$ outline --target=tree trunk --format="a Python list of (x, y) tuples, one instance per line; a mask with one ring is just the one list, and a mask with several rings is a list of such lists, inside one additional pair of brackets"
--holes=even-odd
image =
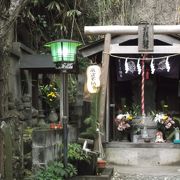
[(12, 29), (14, 22), (17, 18), (20, 12), (20, 11), (24, 6), (27, 1), (28, 3), (28, 0), (10, 0), (12, 1), (8, 1), (8, 3), (2, 3), (0, 7), (0, 118), (6, 117), (8, 112), (8, 94), (9, 90), (8, 90), (9, 70), (9, 59), (8, 61), (9, 52), (10, 44), (11, 46), (13, 40), (10, 32)]
[(8, 61), (7, 56), (6, 54), (1, 54), (0, 59), (0, 118), (6, 117), (8, 110), (8, 91), (9, 93), (8, 86), (8, 81), (9, 77), (8, 79), (9, 73), (9, 65)]

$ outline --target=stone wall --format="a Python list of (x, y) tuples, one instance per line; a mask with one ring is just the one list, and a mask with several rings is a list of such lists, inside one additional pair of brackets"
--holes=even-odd
[(42, 166), (46, 166), (48, 163), (49, 162), (59, 159), (60, 159), (62, 151), (62, 130), (56, 129), (58, 130), (50, 129), (42, 129), (38, 130), (34, 130), (33, 132), (32, 139), (32, 155), (33, 169), (36, 170), (38, 166), (39, 167)]

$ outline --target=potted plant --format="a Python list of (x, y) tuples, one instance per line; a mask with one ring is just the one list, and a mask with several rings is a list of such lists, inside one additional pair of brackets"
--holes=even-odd
[(58, 90), (58, 88), (55, 82), (51, 82), (51, 83), (44, 85), (40, 85), (40, 92), (41, 96), (40, 96), (45, 104), (47, 109), (45, 110), (49, 112), (48, 113), (46, 112), (48, 115), (48, 121), (52, 123), (57, 122), (58, 120), (58, 116), (56, 112), (56, 108), (59, 106), (59, 102), (60, 96)]
[(74, 165), (77, 169), (77, 174), (80, 175), (94, 175), (96, 172), (96, 167), (97, 157), (96, 157), (89, 153), (84, 151), (81, 145), (76, 143), (73, 143), (68, 145), (68, 161)]
[(97, 168), (100, 169), (105, 169), (106, 165), (106, 161), (104, 159), (100, 158), (98, 158), (97, 161)]

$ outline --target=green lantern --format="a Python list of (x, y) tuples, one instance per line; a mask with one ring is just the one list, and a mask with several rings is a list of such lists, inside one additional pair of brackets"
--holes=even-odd
[(45, 46), (50, 48), (51, 49), (51, 53), (53, 60), (54, 63), (58, 64), (67, 63), (71, 63), (75, 62), (76, 58), (77, 48), (80, 44), (81, 45), (78, 41), (69, 40), (65, 39), (61, 39), (59, 40), (53, 41), (46, 44)]

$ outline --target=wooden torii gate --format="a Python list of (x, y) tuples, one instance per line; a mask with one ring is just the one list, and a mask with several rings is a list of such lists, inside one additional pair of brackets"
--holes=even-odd
[[(128, 49), (128, 54), (132, 53), (133, 54), (139, 54), (137, 46), (131, 47), (133, 46), (125, 46), (121, 47), (118, 45), (111, 45), (111, 36), (114, 35), (131, 35), (138, 34), (138, 26), (126, 26), (116, 25), (113, 25), (109, 26), (85, 26), (84, 30), (85, 34), (89, 34), (89, 35), (93, 34), (98, 35), (105, 35), (104, 44), (104, 48), (102, 58), (102, 62), (101, 83), (100, 101), (100, 105), (99, 120), (100, 126), (104, 131), (104, 121), (105, 117), (106, 101), (107, 87), (109, 70), (109, 66), (110, 54), (119, 54), (125, 52), (123, 51)], [(153, 28), (154, 34), (180, 34), (180, 25), (154, 25)], [(164, 47), (158, 46), (154, 46), (154, 50), (150, 53), (152, 54), (156, 54), (161, 53), (165, 54), (176, 53), (180, 53), (180, 46), (178, 45), (174, 45), (172, 46), (162, 46)], [(109, 137), (107, 134), (105, 139), (108, 143)], [(106, 121), (106, 130), (109, 126), (107, 122)], [(143, 52), (145, 54), (150, 52)]]

